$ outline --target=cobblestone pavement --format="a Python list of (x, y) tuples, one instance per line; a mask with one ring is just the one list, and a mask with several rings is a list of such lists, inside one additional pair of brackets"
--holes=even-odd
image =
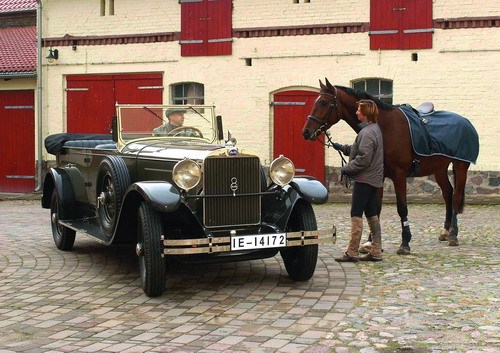
[(0, 352), (336, 352), (386, 353), (391, 352), (437, 353), (446, 352), (500, 352), (499, 279), (499, 206), (467, 206), (460, 218), (460, 247), (451, 247), (437, 240), (444, 213), (443, 205), (410, 205), (410, 218), (413, 234), (412, 255), (402, 257), (395, 254), (400, 241), (400, 228), (394, 205), (384, 205), (382, 217), (384, 260), (379, 263), (338, 264), (332, 259), (345, 249), (349, 235), (349, 204), (329, 204), (315, 207), (320, 229), (336, 224), (338, 231), (337, 245), (322, 245), (315, 275), (311, 281), (295, 283), (288, 279), (280, 257), (257, 261), (214, 265), (172, 266), (168, 272), (167, 291), (162, 297), (152, 299), (145, 296), (140, 288), (138, 269), (133, 247), (105, 247), (81, 235), (77, 237), (74, 250), (68, 253), (57, 250), (52, 242), (48, 210), (41, 209), (38, 201), (0, 201)]

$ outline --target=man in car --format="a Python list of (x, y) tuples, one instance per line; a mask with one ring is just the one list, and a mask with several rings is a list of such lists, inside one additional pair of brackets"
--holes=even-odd
[(165, 135), (169, 134), (173, 130), (182, 126), (184, 122), (184, 114), (186, 111), (185, 109), (177, 108), (168, 108), (165, 113), (167, 118), (168, 118), (168, 122), (152, 130), (154, 135)]

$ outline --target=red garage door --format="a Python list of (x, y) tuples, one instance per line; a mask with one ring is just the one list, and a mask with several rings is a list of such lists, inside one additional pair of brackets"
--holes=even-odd
[[(324, 183), (325, 177), (325, 159), (324, 146), (317, 141), (306, 141), (302, 135), (302, 129), (319, 93), (308, 91), (295, 90), (293, 91), (286, 91), (275, 94), (273, 103), (274, 109), (274, 137), (273, 141), (275, 158), (281, 154), (291, 159), (295, 165), (297, 175), (308, 175), (313, 176)], [(324, 141), (323, 136), (320, 141)]]
[(2, 154), (0, 166), (0, 192), (33, 192), (35, 185), (35, 144), (34, 121), (34, 91), (30, 90), (26, 91), (0, 91), (0, 126), (2, 127), (0, 131), (0, 150)]
[(163, 89), (162, 84), (162, 74), (137, 74), (133, 75), (75, 75), (67, 77), (67, 132), (74, 133), (111, 133), (111, 118), (115, 113), (115, 103), (126, 104), (162, 104)]

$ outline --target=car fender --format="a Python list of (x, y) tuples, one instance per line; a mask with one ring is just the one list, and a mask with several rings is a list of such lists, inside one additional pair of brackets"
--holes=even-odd
[(281, 187), (274, 185), (267, 191), (277, 190), (276, 194), (265, 196), (262, 203), (263, 207), (263, 221), (267, 223), (276, 224), (280, 229), (285, 230), (293, 210), (297, 202), (305, 202), (313, 204), (324, 204), (328, 199), (328, 192), (324, 185), (316, 179), (312, 177), (305, 176), (294, 178), (291, 183), (285, 186)]
[(51, 168), (47, 173), (44, 180), (43, 193), (41, 201), (43, 208), (50, 208), (51, 197), (53, 189), (55, 188), (60, 199), (61, 205), (65, 207), (72, 205), (75, 201), (75, 196), (72, 184), (71, 183), (70, 178), (66, 170), (61, 168)]
[(136, 198), (138, 194), (148, 203), (155, 209), (161, 212), (172, 212), (177, 210), (181, 204), (181, 196), (178, 190), (170, 183), (163, 181), (146, 181), (142, 182), (138, 182), (131, 184), (127, 190), (122, 207), (127, 207), (127, 201), (132, 198)]
[(313, 204), (323, 204), (327, 202), (328, 198), (328, 191), (324, 185), (319, 181), (313, 177), (307, 176), (302, 176), (300, 177), (295, 177), (290, 183), (291, 187), (293, 187), (304, 199)]
[(262, 202), (262, 221), (269, 224), (275, 224), (282, 231), (286, 230), (286, 225), (293, 209), (293, 208), (297, 201), (303, 199), (296, 189), (288, 185), (281, 187), (274, 185), (269, 188), (269, 191), (276, 191), (276, 193), (264, 196)]

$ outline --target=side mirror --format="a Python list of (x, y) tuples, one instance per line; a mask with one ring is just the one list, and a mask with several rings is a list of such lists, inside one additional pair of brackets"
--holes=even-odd
[(114, 142), (118, 142), (118, 127), (117, 116), (113, 116), (112, 119), (112, 139)]
[(218, 115), (217, 117), (216, 115), (216, 121), (217, 135), (217, 139), (220, 141), (224, 139), (223, 132), (222, 116)]

